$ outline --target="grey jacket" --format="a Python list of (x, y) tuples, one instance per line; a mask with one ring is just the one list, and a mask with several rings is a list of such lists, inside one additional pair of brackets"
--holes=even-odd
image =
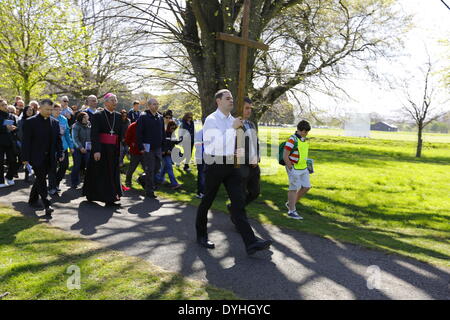
[(88, 125), (84, 125), (79, 122), (77, 122), (73, 125), (72, 130), (72, 136), (75, 148), (77, 149), (86, 148), (86, 142), (90, 142), (91, 141), (90, 134), (91, 130), (91, 126), (89, 122)]

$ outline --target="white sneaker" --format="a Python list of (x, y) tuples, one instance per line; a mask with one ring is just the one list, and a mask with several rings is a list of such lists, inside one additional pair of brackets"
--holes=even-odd
[(16, 185), (15, 184), (14, 180), (10, 180), (6, 179), (6, 183), (10, 186)]
[(293, 218), (291, 219), (301, 220), (304, 218), (300, 216), (296, 211), (291, 211), (293, 212), (288, 212), (288, 217)]
[(0, 188), (3, 188), (11, 186), (8, 184), (3, 183), (4, 184), (0, 184)]
[(201, 199), (205, 196), (204, 195), (203, 193), (200, 193), (196, 195), (196, 198)]

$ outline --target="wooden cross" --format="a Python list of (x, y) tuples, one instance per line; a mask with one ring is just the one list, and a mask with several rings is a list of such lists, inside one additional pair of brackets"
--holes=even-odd
[(251, 0), (244, 0), (244, 7), (242, 27), (242, 37), (239, 37), (232, 35), (224, 33), (218, 33), (216, 39), (231, 42), (240, 45), (240, 70), (239, 77), (237, 101), (238, 101), (237, 107), (237, 115), (242, 116), (243, 114), (244, 98), (246, 86), (247, 70), (248, 47), (254, 48), (266, 51), (268, 52), (269, 46), (261, 42), (255, 41), (249, 39), (249, 28)]

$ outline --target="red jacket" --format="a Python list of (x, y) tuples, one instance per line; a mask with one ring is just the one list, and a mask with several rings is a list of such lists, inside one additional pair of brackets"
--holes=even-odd
[(125, 139), (126, 144), (130, 147), (130, 154), (137, 155), (141, 155), (141, 153), (138, 148), (136, 134), (137, 122), (133, 122), (128, 128), (126, 132)]

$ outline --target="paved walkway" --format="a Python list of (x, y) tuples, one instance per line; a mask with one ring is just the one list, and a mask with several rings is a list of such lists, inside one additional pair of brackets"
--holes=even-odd
[[(271, 251), (260, 252), (251, 257), (246, 255), (242, 240), (232, 224), (227, 214), (220, 212), (209, 212), (209, 237), (216, 245), (215, 250), (207, 250), (196, 245), (194, 226), (196, 208), (168, 200), (144, 200), (138, 192), (130, 191), (122, 199), (122, 207), (118, 210), (106, 208), (99, 204), (86, 202), (81, 196), (81, 190), (64, 189), (59, 197), (54, 197), (54, 214), (50, 224), (65, 230), (102, 243), (109, 248), (122, 251), (129, 255), (138, 256), (167, 270), (180, 273), (184, 276), (205, 281), (215, 286), (232, 290), (240, 297), (250, 299), (450, 299), (450, 268), (436, 267), (410, 259), (371, 250), (269, 225), (264, 225), (252, 220), (251, 224), (259, 237), (274, 239)], [(43, 215), (44, 211), (36, 211), (28, 207), (27, 203), (30, 187), (19, 180), (16, 186), (0, 190), (0, 202), (8, 203), (25, 215)], [(378, 267), (381, 273), (376, 273)]]

